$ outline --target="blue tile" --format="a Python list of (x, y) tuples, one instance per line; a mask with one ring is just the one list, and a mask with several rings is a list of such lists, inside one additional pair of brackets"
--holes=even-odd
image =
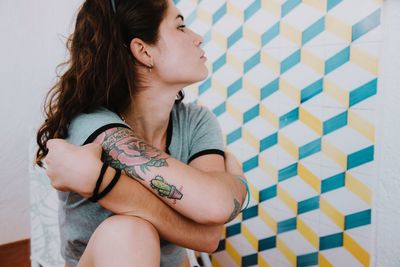
[(311, 198), (298, 202), (298, 214), (306, 213), (306, 212), (314, 210), (319, 208), (320, 201), (320, 197), (318, 196), (316, 196)]
[(302, 45), (304, 45), (311, 40), (316, 36), (325, 30), (325, 17), (323, 17), (313, 24), (302, 33)]
[(281, 17), (283, 17), (285, 16), (291, 11), (298, 5), (301, 3), (301, 0), (288, 0), (282, 5), (281, 10)]
[(222, 240), (220, 240), (218, 246), (217, 250), (214, 252), (224, 251), (226, 246), (226, 240), (224, 239)]
[(226, 64), (226, 53), (223, 54), (223, 55), (214, 62), (212, 68), (213, 72), (215, 72), (222, 67), (222, 66)]
[(329, 11), (337, 5), (343, 1), (344, 0), (328, 0), (327, 7), (327, 11)]
[(208, 78), (206, 81), (202, 82), (199, 86), (199, 95), (203, 94), (205, 92), (209, 89), (211, 88), (211, 78)]
[(228, 98), (234, 94), (235, 93), (239, 91), (243, 86), (243, 82), (242, 78), (240, 78), (237, 80), (229, 86), (228, 85), (227, 92), (227, 96)]
[(342, 113), (338, 115), (337, 115), (330, 119), (323, 122), (323, 134), (326, 135), (334, 131), (347, 125), (348, 121), (348, 112), (346, 111)]
[(322, 237), (320, 237), (320, 239), (319, 243), (320, 250), (332, 249), (333, 248), (342, 247), (343, 245), (343, 233), (341, 232), (342, 233), (338, 233)]
[(260, 63), (261, 55), (260, 57), (260, 52), (258, 52), (255, 54), (244, 63), (244, 73), (246, 73), (254, 67)]
[(263, 100), (279, 89), (279, 78), (278, 78), (261, 88), (261, 100)]
[(253, 254), (245, 256), (242, 257), (242, 262), (241, 266), (244, 267), (255, 265), (259, 264), (258, 263), (258, 254), (256, 253), (254, 254)]
[(299, 159), (302, 159), (318, 152), (321, 151), (321, 138), (318, 138), (318, 139), (311, 142), (299, 148)]
[(374, 157), (374, 147), (373, 145), (366, 148), (356, 152), (349, 155), (348, 154), (347, 163), (347, 168), (348, 170), (356, 167), (371, 161), (373, 161)]
[(265, 138), (260, 141), (260, 152), (261, 152), (269, 148), (278, 143), (278, 134), (276, 133), (273, 134)]
[(260, 203), (264, 201), (268, 200), (277, 196), (277, 185), (273, 185), (273, 186), (267, 188), (260, 191), (259, 192), (259, 201)]
[(279, 126), (280, 128), (281, 129), (298, 120), (299, 118), (299, 108), (295, 108), (295, 109), (284, 115), (280, 118)]
[(260, 112), (259, 104), (257, 104), (257, 105), (250, 109), (244, 113), (243, 118), (244, 124), (250, 121), (258, 116), (259, 116)]
[(301, 52), (302, 51), (298, 50), (292, 54), (284, 60), (281, 62), (280, 73), (282, 74), (284, 73), (293, 67), (300, 62), (301, 58)]
[(234, 131), (227, 135), (227, 143), (228, 145), (241, 138), (242, 136), (242, 130), (243, 129), (239, 128), (238, 129)]
[(231, 225), (226, 227), (226, 236), (227, 238), (231, 236), (233, 236), (237, 234), (241, 233), (241, 223), (236, 223), (238, 224)]
[(212, 21), (213, 19), (213, 24), (214, 24), (222, 18), (227, 12), (227, 5), (225, 2), (213, 15)]
[(350, 100), (349, 105), (350, 107), (374, 95), (377, 93), (377, 79), (374, 79), (369, 82), (350, 92)]
[(244, 173), (245, 173), (257, 167), (258, 167), (258, 161), (259, 163), (258, 155), (244, 162), (243, 163), (242, 168)]
[(262, 34), (261, 39), (262, 46), (264, 46), (269, 42), (273, 40), (273, 39), (279, 35), (280, 31), (280, 24), (279, 22), (277, 23), (265, 32)]
[(353, 24), (352, 31), (352, 41), (356, 40), (373, 29), (380, 25), (381, 9), (378, 9), (370, 15), (354, 25)]
[(296, 163), (295, 163), (291, 165), (280, 170), (279, 169), (278, 177), (278, 181), (281, 182), (297, 175), (298, 164)]
[(242, 211), (242, 219), (243, 221), (254, 217), (258, 216), (258, 205), (257, 205), (250, 207)]
[(297, 218), (295, 217), (281, 222), (278, 222), (277, 227), (277, 231), (279, 234), (282, 233), (293, 230), (297, 229), (296, 228)]
[(346, 230), (362, 226), (371, 224), (371, 210), (369, 209), (364, 211), (363, 211), (345, 216), (345, 230)]
[(297, 262), (296, 266), (299, 267), (313, 266), (318, 264), (318, 252), (314, 252), (309, 254), (301, 255), (297, 256)]
[(333, 56), (325, 62), (325, 75), (330, 73), (331, 72), (344, 64), (350, 60), (350, 47), (347, 47), (335, 55)]
[(225, 102), (221, 104), (212, 110), (215, 116), (218, 116), (224, 113), (225, 111), (226, 113), (226, 104)]
[(323, 90), (323, 79), (321, 79), (317, 81), (308, 86), (301, 91), (301, 103), (303, 103), (315, 96), (322, 92)]
[(331, 191), (345, 186), (345, 174), (344, 172), (322, 180), (321, 185), (321, 193), (325, 193)]
[(246, 21), (256, 12), (261, 8), (261, 0), (255, 0), (250, 6), (245, 9), (244, 16), (244, 20)]
[(228, 37), (227, 43), (227, 47), (229, 48), (238, 41), (242, 38), (243, 34), (243, 28), (241, 25), (237, 30)]
[(269, 249), (275, 248), (276, 246), (276, 236), (271, 236), (273, 237), (267, 237), (269, 238), (262, 239), (258, 241), (258, 251), (260, 252)]

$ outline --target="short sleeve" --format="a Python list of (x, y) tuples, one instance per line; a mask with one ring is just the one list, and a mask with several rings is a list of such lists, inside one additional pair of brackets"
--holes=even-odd
[(84, 145), (93, 142), (97, 136), (108, 129), (116, 127), (122, 127), (129, 128), (129, 126), (116, 114), (104, 108), (101, 108), (91, 113), (84, 113), (80, 114), (73, 119), (70, 124), (68, 131), (68, 136), (67, 141), (73, 144), (78, 145)]
[(205, 107), (195, 106), (190, 112), (190, 125), (191, 137), (189, 151), (189, 158), (188, 163), (189, 163), (196, 158), (208, 154), (218, 154), (224, 156), (224, 145), (222, 133), (220, 126), (216, 117), (210, 110)]

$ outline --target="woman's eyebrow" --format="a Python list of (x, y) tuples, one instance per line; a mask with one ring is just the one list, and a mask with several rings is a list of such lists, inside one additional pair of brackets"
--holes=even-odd
[(183, 15), (179, 14), (178, 14), (176, 18), (176, 19), (180, 19), (179, 18), (183, 21), (184, 21), (184, 19)]

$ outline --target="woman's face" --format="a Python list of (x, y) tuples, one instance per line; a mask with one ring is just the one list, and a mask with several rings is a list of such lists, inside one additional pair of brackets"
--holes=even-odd
[(205, 64), (206, 59), (204, 56), (204, 52), (200, 47), (203, 38), (185, 26), (182, 16), (171, 0), (168, 0), (168, 9), (164, 18), (160, 25), (159, 34), (159, 40), (154, 48), (155, 48), (154, 63), (156, 71), (162, 81), (168, 84), (182, 84), (185, 86), (202, 80), (206, 78), (208, 74), (208, 70)]

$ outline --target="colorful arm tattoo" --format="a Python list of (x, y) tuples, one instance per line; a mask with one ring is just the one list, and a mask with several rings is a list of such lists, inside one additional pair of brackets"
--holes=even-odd
[(240, 211), (240, 206), (241, 206), (239, 202), (235, 199), (234, 200), (234, 207), (232, 212), (229, 218), (226, 223), (230, 222), (231, 221), (236, 218), (236, 217)]
[[(144, 181), (144, 174), (149, 171), (149, 167), (164, 167), (168, 166), (167, 161), (168, 157), (162, 157), (162, 152), (155, 148), (147, 144), (142, 140), (134, 136), (132, 130), (124, 128), (118, 127), (107, 130), (98, 137), (98, 139), (103, 145), (103, 160), (107, 162), (114, 168), (124, 170), (127, 175), (132, 178)], [(175, 186), (165, 182), (163, 176), (158, 175), (150, 181), (150, 187), (156, 190), (161, 197), (166, 197), (173, 200), (173, 204), (176, 204), (176, 200), (182, 199), (183, 195), (181, 192), (182, 187), (178, 190)]]
[(142, 140), (134, 136), (131, 130), (124, 128), (117, 127), (108, 130), (101, 134), (99, 137), (104, 149), (103, 154), (103, 159), (111, 164), (111, 166), (118, 169), (124, 170), (129, 177), (137, 179), (144, 180), (142, 175), (149, 171), (149, 167), (161, 167), (168, 166), (167, 161), (168, 157), (162, 157), (161, 151), (147, 144)]

